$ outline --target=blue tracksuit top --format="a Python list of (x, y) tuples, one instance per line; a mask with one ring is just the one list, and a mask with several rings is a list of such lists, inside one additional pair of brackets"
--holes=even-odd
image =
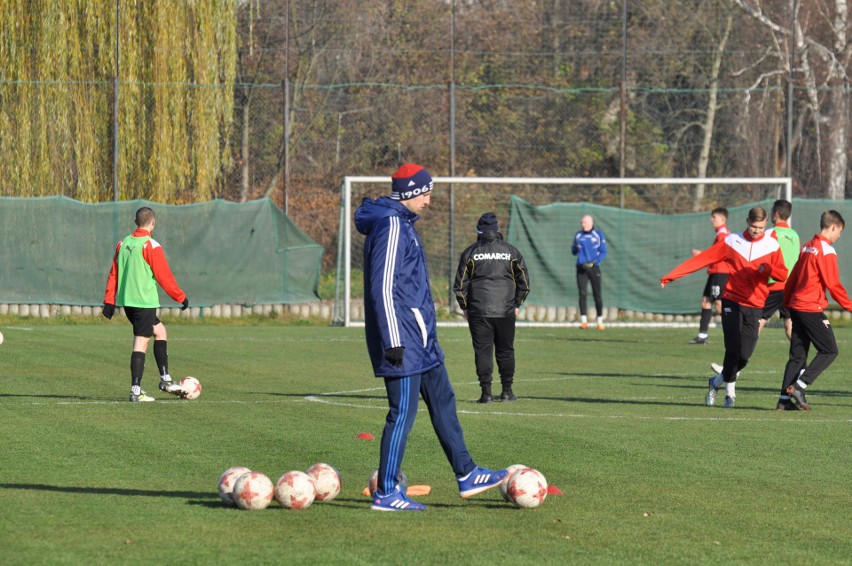
[(572, 254), (577, 256), (577, 265), (581, 265), (587, 263), (592, 262), (596, 265), (600, 265), (607, 255), (607, 248), (604, 233), (594, 228), (588, 232), (580, 230), (575, 234), (572, 249)]
[[(359, 232), (365, 235), (363, 274), (364, 278), (365, 324), (367, 347), (376, 377), (401, 377), (425, 373), (443, 363), (444, 357), (437, 340), (435, 307), (430, 288), (425, 252), (413, 224), (419, 217), (399, 202), (386, 197), (380, 197), (374, 201), (366, 197), (355, 213), (355, 225)], [(384, 357), (385, 349), (404, 346), (403, 364), (400, 368), (389, 364)]]

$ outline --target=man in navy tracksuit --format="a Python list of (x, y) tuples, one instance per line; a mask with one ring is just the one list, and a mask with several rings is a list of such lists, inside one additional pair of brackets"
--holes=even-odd
[(502, 484), (508, 478), (505, 470), (493, 471), (476, 465), (468, 452), (456, 411), (455, 396), (444, 365), (444, 357), (437, 341), (435, 311), (428, 278), (425, 252), (413, 224), (429, 204), (434, 181), (421, 165), (405, 164), (392, 176), (392, 195), (372, 200), (365, 198), (355, 213), (355, 221), (358, 231), (366, 235), (364, 251), (365, 324), (367, 345), (375, 376), (384, 378), (389, 407), (381, 443), (377, 486), (371, 509), (385, 511), (419, 511), (427, 507), (410, 499), (397, 482), (410, 430), (416, 417), (418, 402), (421, 394), (428, 408), (434, 430), (457, 478), (461, 497), (466, 498)]
[(591, 283), (592, 290), (595, 303), (597, 319), (597, 328), (603, 331), (603, 304), (601, 292), (601, 274), (600, 265), (607, 255), (606, 239), (603, 233), (594, 227), (594, 221), (592, 215), (584, 215), (581, 220), (582, 229), (575, 234), (572, 246), (572, 254), (577, 256), (576, 269), (576, 278), (578, 287), (581, 322), (580, 328), (584, 329), (588, 328), (587, 309), (587, 291), (588, 283)]

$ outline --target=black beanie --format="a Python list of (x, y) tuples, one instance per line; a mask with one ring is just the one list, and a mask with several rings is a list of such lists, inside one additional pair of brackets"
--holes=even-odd
[(481, 234), (487, 231), (498, 231), (498, 221), (495, 213), (491, 212), (487, 212), (482, 215), (479, 220), (477, 224), (477, 233)]

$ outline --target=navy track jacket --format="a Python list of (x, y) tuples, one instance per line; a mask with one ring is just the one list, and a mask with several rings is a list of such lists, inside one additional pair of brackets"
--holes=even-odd
[[(424, 248), (413, 225), (419, 217), (399, 202), (386, 197), (380, 197), (374, 201), (366, 197), (355, 212), (355, 224), (358, 231), (366, 236), (364, 247), (364, 277), (366, 342), (376, 377), (401, 377), (425, 373), (443, 363), (444, 356), (437, 342), (435, 307), (431, 293)], [(403, 367), (393, 366), (384, 359), (385, 349), (404, 346)]]

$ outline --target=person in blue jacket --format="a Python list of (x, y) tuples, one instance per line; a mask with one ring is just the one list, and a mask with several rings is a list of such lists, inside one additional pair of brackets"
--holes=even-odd
[(600, 265), (607, 255), (606, 239), (603, 233), (594, 227), (594, 221), (592, 215), (584, 215), (581, 219), (582, 229), (575, 234), (572, 247), (572, 254), (577, 256), (576, 271), (576, 277), (579, 295), (579, 307), (581, 318), (580, 328), (584, 329), (588, 328), (587, 309), (587, 290), (589, 282), (591, 285), (596, 309), (598, 330), (604, 330), (603, 319), (603, 304), (601, 292), (601, 274)]
[(434, 430), (457, 478), (460, 496), (467, 498), (504, 483), (507, 479), (507, 470), (495, 471), (477, 466), (468, 451), (457, 415), (455, 395), (444, 364), (444, 355), (437, 341), (435, 308), (428, 277), (425, 251), (414, 226), (421, 212), (429, 206), (433, 184), (431, 175), (419, 164), (405, 164), (392, 175), (392, 195), (372, 200), (366, 197), (355, 213), (355, 226), (365, 237), (364, 252), (365, 331), (367, 347), (375, 375), (384, 379), (389, 408), (381, 441), (377, 488), (370, 508), (382, 511), (420, 511), (427, 507), (410, 499), (397, 481), (411, 428), (415, 419), (420, 395), (426, 403)]

